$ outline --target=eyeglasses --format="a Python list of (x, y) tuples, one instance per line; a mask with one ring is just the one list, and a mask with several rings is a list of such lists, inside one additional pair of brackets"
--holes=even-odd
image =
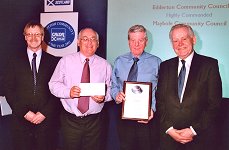
[(90, 41), (91, 42), (96, 42), (97, 40), (98, 39), (94, 37), (88, 38), (89, 37), (84, 37), (79, 39), (84, 42), (85, 42), (85, 43)]
[(35, 34), (29, 33), (24, 35), (30, 38), (34, 37), (34, 35), (37, 39), (38, 38), (42, 36), (44, 35), (40, 33), (33, 33)]

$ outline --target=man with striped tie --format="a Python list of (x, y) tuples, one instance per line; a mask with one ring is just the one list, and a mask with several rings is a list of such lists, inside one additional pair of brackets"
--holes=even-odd
[(159, 74), (158, 86), (156, 94), (157, 104), (157, 111), (159, 112), (160, 120), (160, 150), (189, 150), (218, 149), (211, 145), (215, 142), (209, 142), (210, 133), (214, 132), (213, 128), (222, 98), (222, 85), (219, 71), (218, 62), (216, 59), (197, 54), (194, 50), (194, 46), (196, 43), (196, 37), (192, 29), (189, 25), (181, 24), (177, 24), (172, 27), (170, 31), (169, 37), (177, 57), (162, 62), (160, 67)]
[(59, 60), (59, 58), (53, 56), (43, 51), (41, 46), (44, 39), (44, 29), (42, 25), (37, 22), (34, 21), (27, 23), (24, 29), (24, 34), (25, 40), (27, 44), (27, 48), (23, 51), (19, 51), (13, 55), (7, 67), (5, 79), (5, 90), (6, 98), (13, 111), (12, 124), (13, 148), (19, 150), (51, 150), (55, 149), (56, 145), (57, 138), (57, 122), (59, 117), (58, 110), (60, 105), (58, 101), (51, 93), (49, 90), (48, 83), (57, 64)]

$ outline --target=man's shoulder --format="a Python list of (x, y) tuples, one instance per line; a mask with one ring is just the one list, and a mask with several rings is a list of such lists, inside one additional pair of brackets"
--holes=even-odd
[(68, 54), (61, 57), (61, 60), (64, 61), (73, 60), (80, 59), (79, 54), (79, 52), (75, 52), (75, 53)]
[(118, 58), (126, 58), (126, 59), (131, 57), (131, 53), (129, 52), (122, 54), (117, 57)]
[(199, 54), (195, 54), (194, 57), (194, 61), (196, 59), (202, 61), (203, 62), (207, 62), (212, 63), (210, 62), (214, 63), (219, 61), (218, 60), (212, 57)]
[(95, 54), (95, 56), (94, 56), (98, 63), (103, 63), (107, 65), (110, 65), (110, 63), (104, 58)]
[(42, 51), (42, 55), (44, 58), (45, 59), (47, 60), (45, 61), (49, 61), (54, 63), (55, 61), (57, 63), (60, 59), (62, 57), (58, 57), (44, 51)]
[(154, 60), (155, 62), (155, 60), (159, 62), (162, 62), (162, 60), (157, 56), (147, 52), (144, 52), (143, 55), (143, 59), (147, 59)]
[(115, 61), (124, 60), (131, 60), (132, 58), (131, 54), (132, 53), (128, 52), (127, 53), (120, 55), (115, 59)]
[(173, 57), (173, 58), (168, 59), (164, 61), (160, 64), (165, 65), (166, 65), (174, 63), (179, 59), (177, 57)]
[(56, 56), (55, 56), (45, 51), (42, 51), (42, 55), (46, 55), (44, 56), (49, 57), (55, 59), (61, 58)]
[(132, 58), (129, 53), (125, 53), (125, 54), (120, 55), (117, 57), (116, 58), (114, 62), (115, 66), (124, 65), (129, 62), (130, 62)]
[(16, 64), (17, 65), (23, 63), (23, 62), (28, 60), (28, 56), (26, 52), (27, 51), (17, 51), (12, 54), (4, 56), (8, 59), (6, 59), (8, 63)]

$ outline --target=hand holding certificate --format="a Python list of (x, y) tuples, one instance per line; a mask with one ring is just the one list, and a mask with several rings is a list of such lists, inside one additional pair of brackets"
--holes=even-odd
[(148, 82), (129, 82), (125, 81), (124, 84), (124, 92), (126, 96), (125, 99), (126, 99), (123, 104), (122, 113), (122, 119), (145, 120), (148, 120), (151, 112), (150, 109), (151, 105), (152, 93), (152, 83)]

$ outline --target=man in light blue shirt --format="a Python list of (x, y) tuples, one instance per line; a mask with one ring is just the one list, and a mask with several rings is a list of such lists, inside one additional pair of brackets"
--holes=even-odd
[(121, 104), (125, 99), (125, 95), (123, 92), (123, 82), (127, 80), (130, 69), (134, 61), (134, 58), (138, 58), (137, 64), (138, 68), (137, 77), (137, 82), (152, 82), (152, 107), (150, 116), (148, 121), (144, 121), (122, 120), (121, 117), (118, 121), (118, 132), (120, 140), (120, 146), (121, 150), (142, 149), (147, 150), (151, 150), (157, 147), (151, 146), (154, 144), (152, 138), (151, 133), (152, 127), (155, 127), (151, 123), (154, 116), (154, 112), (156, 111), (155, 106), (156, 101), (155, 98), (155, 92), (157, 84), (158, 76), (158, 72), (161, 61), (161, 59), (155, 56), (144, 51), (148, 41), (146, 30), (143, 25), (134, 25), (129, 29), (128, 34), (128, 41), (130, 52), (127, 53), (118, 57), (115, 61), (112, 76), (112, 86), (111, 93), (112, 97), (118, 105), (117, 105), (119, 112), (119, 116), (121, 116)]

